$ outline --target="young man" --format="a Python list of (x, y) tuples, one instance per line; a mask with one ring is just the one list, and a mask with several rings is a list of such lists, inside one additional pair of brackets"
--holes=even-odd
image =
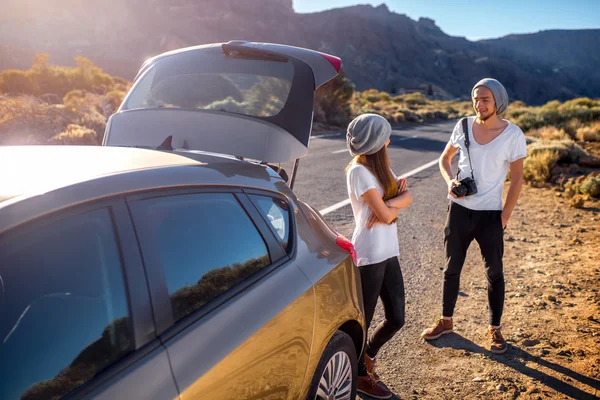
[[(433, 340), (453, 331), (453, 314), (459, 290), (460, 275), (470, 243), (475, 239), (480, 246), (488, 282), (489, 324), (490, 350), (498, 355), (506, 351), (507, 345), (500, 331), (500, 325), (504, 302), (505, 288), (502, 259), (504, 250), (503, 235), (522, 188), (523, 162), (527, 155), (525, 136), (519, 127), (499, 116), (506, 111), (508, 104), (508, 95), (502, 84), (495, 79), (487, 78), (477, 82), (472, 91), (472, 100), (476, 116), (467, 118), (467, 132), (463, 131), (463, 121), (458, 122), (439, 160), (440, 170), (448, 185), (449, 208), (445, 229), (445, 244), (446, 260), (444, 272), (442, 317), (438, 318), (432, 327), (425, 329), (421, 335), (425, 340)], [(453, 176), (451, 160), (460, 149), (458, 177)], [(510, 169), (510, 187), (503, 207), (502, 200), (504, 181)], [(461, 180), (473, 177), (477, 190), (464, 190), (472, 185), (461, 185)]]

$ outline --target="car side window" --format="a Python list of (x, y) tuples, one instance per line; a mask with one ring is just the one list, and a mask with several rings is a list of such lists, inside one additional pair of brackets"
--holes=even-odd
[(148, 256), (147, 249), (160, 261), (163, 269), (175, 321), (179, 320), (246, 279), (270, 264), (271, 260), (265, 242), (250, 218), (232, 193), (196, 193), (161, 197), (136, 201), (132, 207), (135, 224), (143, 244), (144, 256)]
[(290, 217), (290, 207), (287, 202), (279, 198), (262, 195), (248, 195), (251, 199), (265, 219), (267, 220), (268, 224), (286, 252), (290, 254), (292, 245), (290, 237), (291, 232)]
[(134, 349), (134, 342), (119, 249), (110, 212), (105, 208), (69, 217), (44, 225), (38, 225), (17, 234), (8, 233), (0, 238), (0, 373), (2, 380), (0, 399), (14, 399), (58, 398), (67, 394)]

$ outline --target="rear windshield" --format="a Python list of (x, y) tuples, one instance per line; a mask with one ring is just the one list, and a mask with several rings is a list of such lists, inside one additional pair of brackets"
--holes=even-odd
[(293, 65), (288, 61), (270, 61), (233, 58), (215, 52), (210, 54), (196, 55), (181, 55), (166, 58), (157, 62), (147, 70), (133, 87), (123, 109), (156, 108), (175, 108), (191, 110), (203, 109), (228, 112), (257, 117), (269, 117), (277, 115), (285, 105), (290, 91), (294, 74)]

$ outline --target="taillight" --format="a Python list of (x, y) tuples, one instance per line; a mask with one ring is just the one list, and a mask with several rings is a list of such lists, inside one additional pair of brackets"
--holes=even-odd
[(320, 54), (329, 61), (334, 68), (335, 68), (336, 72), (340, 72), (341, 64), (342, 60), (338, 57), (324, 53), (318, 52)]
[(338, 235), (336, 240), (336, 244), (345, 251), (349, 253), (351, 255), (355, 265), (357, 261), (355, 248), (354, 247), (352, 243), (348, 239), (341, 235)]

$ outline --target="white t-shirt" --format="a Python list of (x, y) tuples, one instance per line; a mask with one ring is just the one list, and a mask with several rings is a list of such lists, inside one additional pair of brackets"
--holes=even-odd
[[(471, 161), (474, 173), (474, 177), (478, 192), (476, 194), (455, 199), (448, 195), (448, 199), (454, 202), (472, 210), (503, 210), (502, 199), (503, 186), (511, 163), (521, 158), (527, 157), (527, 153), (525, 135), (519, 127), (508, 121), (508, 126), (490, 143), (483, 145), (478, 144), (473, 137), (473, 125), (476, 117), (468, 117)], [(454, 129), (449, 142), (456, 148), (460, 148), (460, 155), (458, 164), (460, 180), (471, 176), (468, 157), (465, 145), (461, 122), (459, 120)]]
[(366, 228), (365, 225), (372, 212), (369, 206), (361, 196), (370, 189), (376, 189), (380, 196), (383, 197), (383, 189), (376, 177), (363, 165), (357, 164), (351, 167), (347, 172), (347, 186), (355, 221), (355, 229), (352, 238), (352, 242), (355, 248), (357, 256), (357, 265), (361, 266), (379, 263), (388, 259), (399, 255), (399, 251), (397, 231), (397, 226), (395, 222), (389, 225), (380, 223), (371, 229)]

